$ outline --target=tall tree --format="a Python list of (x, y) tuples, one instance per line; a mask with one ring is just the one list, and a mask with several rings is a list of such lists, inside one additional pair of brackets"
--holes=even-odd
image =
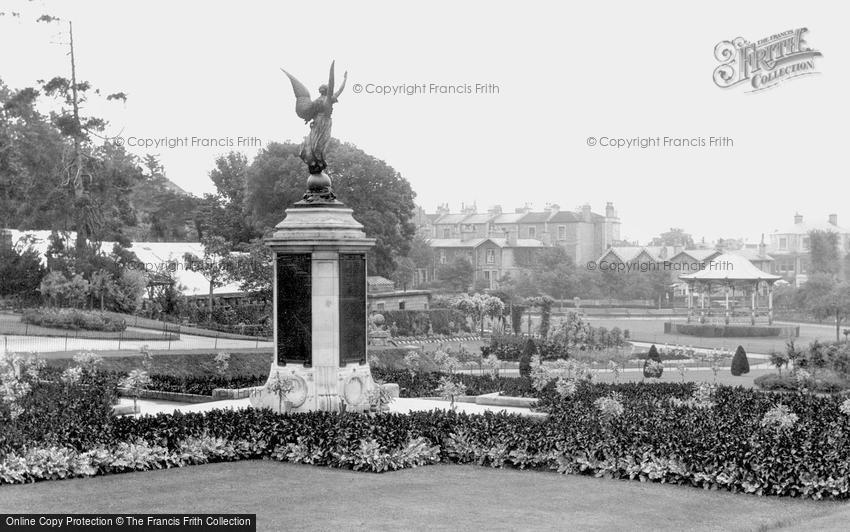
[[(77, 249), (83, 249), (89, 240), (102, 240), (105, 223), (104, 218), (109, 214), (104, 212), (104, 208), (113, 206), (97, 194), (114, 186), (109, 180), (113, 175), (107, 165), (101, 158), (106, 154), (95, 151), (92, 137), (105, 139), (103, 133), (107, 124), (102, 118), (84, 115), (83, 110), (92, 88), (89, 82), (78, 80), (72, 23), (68, 20), (67, 31), (71, 79), (57, 76), (42, 84), (42, 89), (46, 95), (57, 99), (61, 105), (60, 109), (51, 113), (52, 122), (69, 143), (70, 148), (63, 157), (63, 166), (59, 176), (62, 188), (68, 192), (68, 203), (73, 209), (73, 225), (77, 233), (76, 243)], [(107, 101), (116, 100), (126, 102), (126, 94), (119, 92), (106, 96)], [(61, 19), (48, 15), (42, 15), (37, 22), (62, 23)], [(94, 90), (94, 94), (100, 94), (100, 90)], [(120, 153), (124, 149), (116, 147)]]
[(841, 260), (839, 252), (839, 243), (840, 241), (838, 233), (832, 231), (818, 230), (813, 230), (808, 233), (810, 244), (811, 273), (821, 273), (834, 276), (840, 271), (841, 265)]
[(819, 319), (833, 319), (835, 324), (836, 342), (840, 341), (841, 325), (850, 315), (850, 283), (837, 281), (828, 273), (816, 273), (799, 289), (799, 296), (801, 301), (806, 309)]
[(249, 242), (261, 235), (248, 221), (246, 215), (245, 193), (248, 164), (247, 158), (239, 152), (231, 152), (216, 159), (216, 167), (208, 174), (216, 187), (217, 193), (213, 196), (206, 197), (204, 201), (209, 204), (210, 224), (207, 231), (224, 238), (233, 245)]
[[(415, 232), (415, 226), (412, 221), (415, 195), (408, 181), (383, 161), (367, 154), (355, 146), (332, 139), (329, 145), (328, 169), (333, 181), (333, 187), (338, 199), (353, 209), (355, 218), (364, 225), (367, 235), (377, 239), (376, 247), (370, 255), (370, 270), (378, 275), (391, 276), (395, 267), (394, 257), (406, 255)], [(285, 217), (284, 211), (304, 194), (306, 187), (307, 171), (298, 157), (299, 147), (292, 143), (270, 145), (259, 154), (247, 171), (246, 207), (257, 227), (267, 231)]]
[(694, 247), (694, 242), (692, 236), (681, 228), (670, 228), (670, 230), (652, 239), (651, 244), (653, 246), (680, 246), (687, 249)]

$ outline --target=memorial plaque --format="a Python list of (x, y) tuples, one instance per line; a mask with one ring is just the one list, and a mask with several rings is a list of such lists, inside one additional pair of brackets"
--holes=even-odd
[(340, 254), (339, 265), (339, 298), (340, 365), (350, 362), (358, 362), (362, 364), (366, 362), (366, 261), (365, 254)]
[(311, 289), (312, 271), (311, 254), (277, 254), (277, 359), (278, 365), (284, 365), (288, 362), (302, 363), (308, 366), (312, 365), (312, 310)]

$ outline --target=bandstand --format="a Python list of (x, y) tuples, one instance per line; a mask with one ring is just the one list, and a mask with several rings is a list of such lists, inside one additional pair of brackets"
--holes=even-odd
[(773, 298), (774, 282), (781, 280), (780, 276), (767, 273), (759, 269), (743, 256), (728, 253), (720, 255), (705, 263), (704, 268), (697, 272), (679, 276), (688, 286), (688, 323), (722, 324), (753, 325), (762, 324), (773, 325)]

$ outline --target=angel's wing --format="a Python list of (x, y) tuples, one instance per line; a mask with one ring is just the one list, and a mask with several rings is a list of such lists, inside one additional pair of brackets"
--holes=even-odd
[(314, 118), (315, 114), (313, 111), (312, 101), (308, 89), (300, 81), (283, 69), (281, 69), (288, 77), (290, 79), (296, 99), (296, 114), (301, 118), (308, 121)]
[(329, 74), (328, 89), (328, 95), (334, 95), (334, 90), (335, 84), (334, 73), (335, 61), (332, 61), (330, 68)]

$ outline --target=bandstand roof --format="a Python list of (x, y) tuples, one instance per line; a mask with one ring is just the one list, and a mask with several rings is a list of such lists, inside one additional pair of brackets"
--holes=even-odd
[(680, 275), (680, 279), (687, 281), (774, 281), (781, 279), (781, 276), (766, 273), (755, 266), (746, 258), (740, 255), (729, 253), (723, 253), (711, 259), (705, 263), (705, 268), (697, 272)]

